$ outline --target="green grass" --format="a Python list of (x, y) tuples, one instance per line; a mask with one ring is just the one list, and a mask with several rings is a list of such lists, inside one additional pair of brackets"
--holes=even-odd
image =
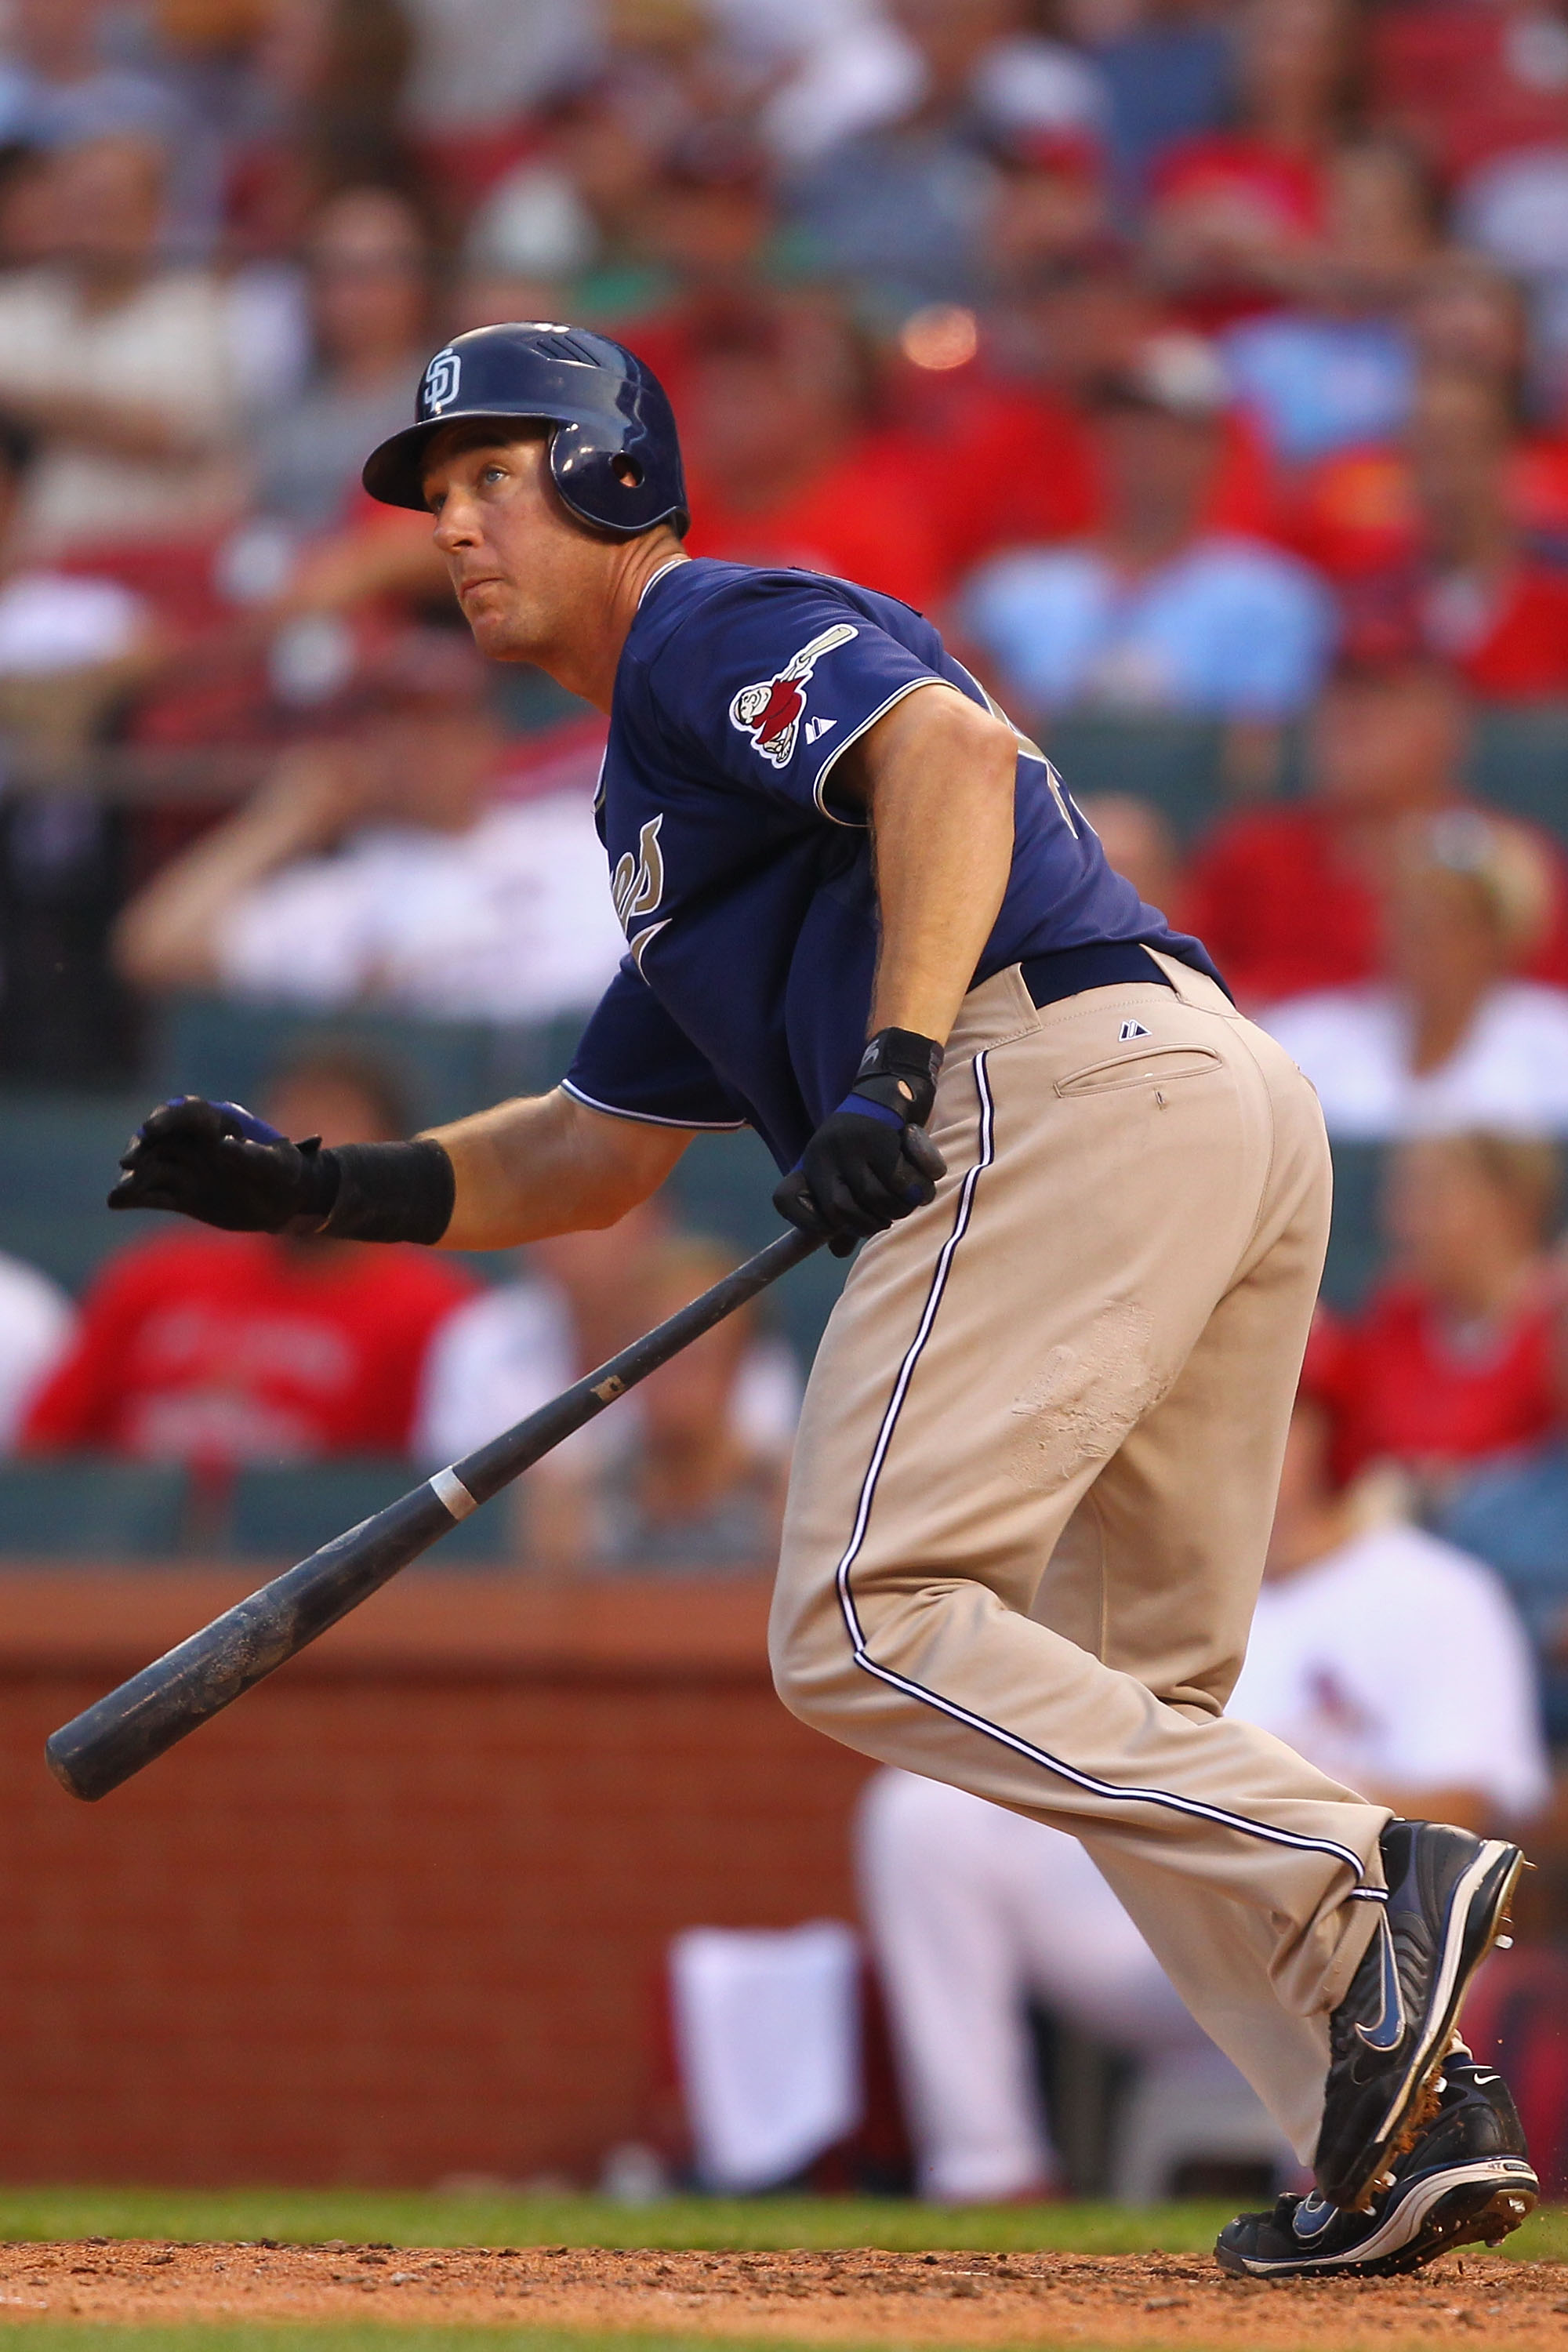
[(205, 2192), (138, 2189), (0, 2189), (0, 2241), (77, 2240), (91, 2236), (186, 2241), (383, 2242), (395, 2245), (600, 2245), (617, 2248), (772, 2249), (869, 2246), (916, 2251), (937, 2248), (1183, 2252), (1206, 2247), (1231, 2209), (1194, 2203), (1139, 2210), (1098, 2204), (942, 2210), (906, 2200), (778, 2197), (735, 2200), (687, 2197), (633, 2207), (594, 2197), (518, 2197), (294, 2189)]
[[(475, 2197), (351, 2190), (249, 2189), (210, 2192), (131, 2188), (0, 2188), (0, 2242), (103, 2239), (383, 2242), (405, 2246), (571, 2245), (629, 2248), (834, 2248), (1026, 2250), (1096, 2252), (1205, 2251), (1232, 2208), (1194, 2203), (1135, 2209), (1094, 2203), (945, 2210), (902, 2200), (777, 2198), (737, 2200), (679, 2198), (633, 2207), (591, 2197)], [(1568, 2260), (1568, 2207), (1544, 2210), (1506, 2242), (1520, 2258)]]

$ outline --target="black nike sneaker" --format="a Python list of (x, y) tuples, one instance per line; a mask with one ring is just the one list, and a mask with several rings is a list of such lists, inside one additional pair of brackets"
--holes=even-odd
[(1463, 2052), (1448, 2058), (1436, 2116), (1394, 2167), (1394, 2186), (1375, 2198), (1370, 2213), (1345, 2212), (1319, 2193), (1280, 2196), (1272, 2212), (1240, 2216), (1221, 2232), (1214, 2252), (1220, 2265), (1233, 2274), (1264, 2278), (1310, 2274), (1389, 2275), (1410, 2272), (1458, 2247), (1479, 2242), (1494, 2245), (1521, 2223), (1538, 2201), (1540, 2185), (1530, 2164), (1513, 2101), (1500, 2075)]
[(1380, 1847), (1389, 1893), (1374, 1935), (1330, 2024), (1331, 2053), (1315, 2167), (1318, 2189), (1331, 2206), (1364, 2211), (1394, 2163), (1436, 2111), (1436, 2083), (1452, 2042), (1461, 2004), (1477, 1969), (1503, 1929), (1522, 1857), (1519, 1847), (1443, 1825), (1394, 1820), (1384, 1830)]

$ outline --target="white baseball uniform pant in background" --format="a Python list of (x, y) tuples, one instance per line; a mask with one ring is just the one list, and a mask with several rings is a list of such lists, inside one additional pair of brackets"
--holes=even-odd
[(863, 1915), (884, 1988), (922, 2197), (956, 2204), (996, 2201), (1062, 2183), (1049, 2116), (1041, 2109), (1027, 2004), (1032, 2000), (1105, 2046), (1144, 2059), (1176, 2051), (1205, 2053), (1218, 2069), (1224, 2066), (1079, 1841), (952, 1787), (899, 1771), (881, 1771), (868, 1785), (857, 1820), (858, 1878)]
[(1162, 957), (1170, 980), (1096, 989), (1037, 1010), (1016, 967), (971, 992), (951, 1037), (930, 1129), (948, 1164), (934, 1202), (865, 1247), (829, 1323), (807, 1389), (785, 1525), (771, 1641), (779, 1693), (800, 1717), (871, 1756), (960, 1787), (1079, 1835), (1194, 2017), (1253, 2084), (1305, 2161), (1321, 2124), (1329, 2011), (1342, 1995), (1373, 1930), (1383, 1888), (1377, 1840), (1387, 1817), (1262, 1731), (1222, 1715), (1243, 1657), (1270, 1528), (1285, 1436), (1327, 1240), (1331, 1178), (1317, 1098), (1288, 1056), (1204, 977)]

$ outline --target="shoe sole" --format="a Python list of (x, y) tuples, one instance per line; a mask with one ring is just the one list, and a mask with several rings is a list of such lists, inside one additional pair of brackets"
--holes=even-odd
[(1215, 2247), (1216, 2261), (1231, 2275), (1258, 2277), (1331, 2274), (1352, 2276), (1395, 2275), (1416, 2270), (1445, 2253), (1475, 2242), (1495, 2245), (1521, 2224), (1539, 2201), (1539, 2182), (1531, 2168), (1522, 2158), (1492, 2158), (1445, 2169), (1415, 2183), (1369, 2238), (1349, 2254), (1299, 2255), (1275, 2262), (1247, 2257), (1232, 2248)]
[(1506, 1929), (1512, 1895), (1525, 1860), (1520, 1848), (1495, 1839), (1485, 1843), (1457, 1885), (1452, 1896), (1425, 2032), (1404, 2070), (1381, 2127), (1367, 2141), (1361, 2167), (1333, 2192), (1324, 2187), (1323, 2193), (1343, 2210), (1368, 2210), (1378, 2180), (1413, 2145), (1437, 2111), (1442, 2064), (1450, 2049), (1461, 2005), (1477, 1969)]

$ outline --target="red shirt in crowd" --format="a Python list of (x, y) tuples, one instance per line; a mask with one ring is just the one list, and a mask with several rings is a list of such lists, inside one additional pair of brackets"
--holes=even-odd
[(1424, 636), (1433, 650), (1447, 657), (1481, 699), (1513, 701), (1568, 696), (1568, 573), (1531, 562), (1520, 562), (1495, 584), (1441, 578), (1427, 583), (1420, 605)]
[(1409, 463), (1396, 445), (1370, 443), (1342, 449), (1310, 466), (1289, 484), (1276, 518), (1276, 535), (1339, 585), (1409, 563), (1418, 544), (1419, 519)]
[(466, 1275), (410, 1247), (290, 1244), (265, 1235), (181, 1233), (132, 1247), (111, 1261), (89, 1291), (74, 1347), (33, 1402), (19, 1441), (25, 1450), (101, 1449), (153, 1458), (225, 1462), (407, 1450), (426, 1349), (437, 1325), (473, 1289)]
[[(1381, 122), (1412, 138), (1443, 176), (1453, 177), (1506, 151), (1554, 143), (1562, 138), (1563, 98), (1560, 58), (1548, 58), (1546, 73), (1531, 68), (1542, 37), (1520, 11), (1469, 0), (1419, 0), (1419, 4), (1372, 10), (1368, 32), (1375, 112)], [(1544, 19), (1545, 40), (1552, 41), (1552, 19)]]
[[(1381, 962), (1380, 915), (1375, 891), (1346, 854), (1331, 809), (1311, 801), (1239, 813), (1222, 822), (1196, 853), (1188, 878), (1183, 920), (1204, 940), (1239, 1002), (1255, 1008), (1308, 991), (1358, 982), (1374, 975)], [(1522, 967), (1527, 977), (1568, 985), (1568, 863), (1549, 837), (1531, 828), (1533, 839), (1552, 867), (1552, 902), (1549, 929), (1535, 954)]]
[(1332, 1375), (1339, 1466), (1347, 1476), (1370, 1461), (1390, 1457), (1419, 1471), (1442, 1472), (1541, 1442), (1552, 1432), (1558, 1417), (1551, 1357), (1555, 1302), (1543, 1295), (1531, 1299), (1496, 1335), (1471, 1349), (1448, 1332), (1437, 1303), (1415, 1282), (1394, 1280), (1377, 1290), (1362, 1318), (1339, 1339)]
[(1184, 920), (1205, 942), (1239, 1003), (1256, 1008), (1307, 991), (1360, 981), (1376, 969), (1379, 944), (1377, 903), (1360, 876), (1341, 858), (1333, 830), (1317, 805), (1300, 803), (1237, 814), (1221, 822), (1197, 852), (1187, 877)]
[(690, 482), (692, 526), (685, 544), (689, 554), (764, 566), (800, 567), (842, 576), (928, 611), (948, 583), (942, 551), (921, 484), (898, 449), (867, 435), (847, 447), (802, 487), (765, 505), (734, 507), (693, 471)]
[(1179, 142), (1165, 152), (1152, 173), (1152, 192), (1156, 204), (1196, 198), (1219, 198), (1240, 204), (1283, 233), (1303, 237), (1318, 235), (1323, 224), (1324, 173), (1314, 159), (1279, 148), (1262, 137), (1238, 131), (1210, 132)]
[(1216, 246), (1235, 252), (1234, 274), (1222, 269), (1212, 283), (1190, 287), (1178, 301), (1181, 313), (1200, 331), (1212, 332), (1243, 316), (1276, 307), (1279, 298), (1247, 264), (1247, 257), (1302, 249), (1321, 235), (1324, 221), (1325, 174), (1316, 159), (1278, 148), (1263, 138), (1239, 131), (1214, 132), (1177, 142), (1164, 152), (1151, 175), (1152, 208), (1157, 235), (1161, 216), (1194, 216), (1208, 227)]
[[(1502, 582), (1483, 589), (1445, 576), (1422, 562), (1419, 514), (1408, 461), (1395, 446), (1371, 445), (1338, 453), (1309, 471), (1277, 520), (1277, 535), (1331, 579), (1340, 593), (1348, 648), (1373, 659), (1405, 651), (1417, 642), (1449, 661), (1482, 699), (1514, 701), (1568, 695), (1568, 573), (1527, 555)], [(1568, 455), (1560, 440), (1522, 444), (1511, 459), (1510, 484), (1513, 518), (1528, 541), (1557, 547), (1568, 538)]]
[(1055, 390), (1000, 380), (979, 361), (949, 370), (901, 369), (891, 384), (893, 418), (882, 439), (906, 467), (908, 480), (937, 537), (946, 585), (998, 549), (1080, 537), (1093, 527), (1100, 509), (1091, 443), (1083, 418)]
[(1548, 554), (1554, 562), (1568, 563), (1568, 436), (1561, 431), (1535, 436), (1517, 445), (1510, 458), (1510, 487), (1514, 513), (1537, 551)]

